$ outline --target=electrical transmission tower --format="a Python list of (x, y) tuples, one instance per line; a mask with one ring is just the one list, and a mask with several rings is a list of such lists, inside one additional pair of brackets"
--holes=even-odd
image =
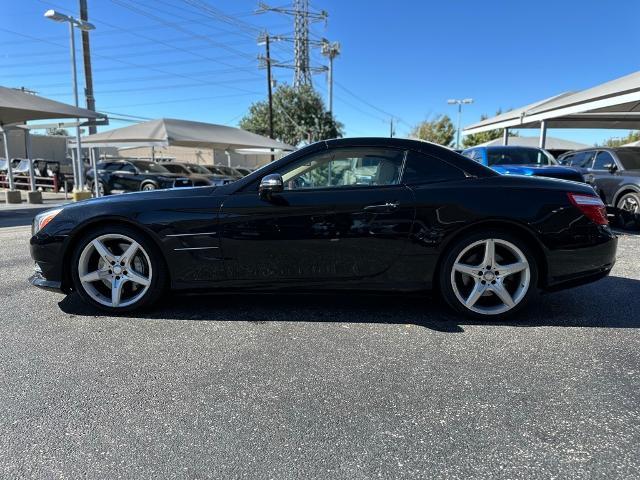
[(259, 3), (259, 8), (257, 13), (263, 13), (269, 11), (289, 15), (294, 17), (294, 37), (290, 38), (279, 36), (271, 36), (272, 40), (294, 41), (294, 66), (274, 62), (273, 66), (285, 67), (294, 69), (294, 87), (313, 84), (311, 74), (320, 71), (326, 71), (327, 67), (312, 67), (310, 60), (310, 47), (321, 47), (327, 40), (317, 41), (310, 40), (309, 35), (309, 26), (311, 22), (326, 21), (328, 17), (327, 11), (312, 12), (309, 8), (309, 0), (294, 0), (293, 6), (289, 8), (285, 7), (271, 7), (263, 3)]

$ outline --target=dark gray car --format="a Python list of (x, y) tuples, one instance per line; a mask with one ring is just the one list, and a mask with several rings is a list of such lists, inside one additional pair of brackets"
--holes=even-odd
[(606, 204), (636, 214), (640, 214), (640, 147), (599, 148), (594, 148), (570, 152), (563, 155), (558, 159), (559, 163), (577, 168), (581, 171), (587, 183), (591, 184)]

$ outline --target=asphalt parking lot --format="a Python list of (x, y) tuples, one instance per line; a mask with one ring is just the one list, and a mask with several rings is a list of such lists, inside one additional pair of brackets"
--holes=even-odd
[(0, 299), (0, 477), (5, 478), (376, 478), (639, 478), (640, 469), (640, 235), (622, 235), (618, 263), (610, 277), (592, 285), (544, 296), (523, 314), (505, 324), (481, 324), (454, 317), (443, 306), (421, 297), (349, 295), (168, 297), (155, 309), (135, 317), (107, 317), (92, 311), (74, 296), (66, 297), (29, 288), (28, 226), (0, 228)]

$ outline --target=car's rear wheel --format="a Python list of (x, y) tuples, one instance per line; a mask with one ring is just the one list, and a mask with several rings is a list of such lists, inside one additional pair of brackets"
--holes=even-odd
[(96, 307), (112, 312), (128, 311), (149, 305), (158, 299), (164, 288), (166, 276), (166, 269), (157, 248), (144, 236), (134, 229), (123, 226), (98, 228), (84, 236), (78, 243), (75, 249), (72, 261), (72, 277), (75, 289), (84, 300)]
[(518, 237), (502, 231), (495, 230), (475, 233), (459, 240), (449, 249), (443, 261), (439, 279), (441, 292), (446, 302), (457, 311), (477, 318), (490, 319), (501, 318), (514, 313), (522, 308), (536, 292), (538, 270), (535, 258), (526, 244)]
[(640, 194), (634, 192), (630, 192), (623, 195), (618, 201), (616, 206), (621, 210), (631, 213), (636, 214), (640, 213)]
[(151, 183), (146, 183), (142, 185), (141, 190), (144, 191), (151, 191), (157, 189), (157, 187), (155, 184)]

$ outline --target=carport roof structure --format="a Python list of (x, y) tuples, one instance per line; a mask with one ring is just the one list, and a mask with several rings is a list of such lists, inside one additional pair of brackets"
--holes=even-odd
[(546, 128), (593, 128), (616, 129), (640, 129), (640, 72), (636, 72), (582, 91), (564, 93), (482, 121), (468, 126), (463, 130), (466, 135), (494, 129), (525, 128), (541, 128), (541, 144), (543, 144)]
[(37, 120), (67, 118), (94, 118), (105, 117), (102, 114), (89, 110), (76, 107), (32, 94), (19, 90), (0, 86), (0, 126), (23, 123), (30, 120)]
[(237, 128), (221, 125), (175, 119), (161, 118), (140, 123), (87, 136), (82, 138), (82, 144), (88, 147), (100, 147), (113, 146), (122, 147), (145, 146), (153, 147), (158, 146), (177, 146), (201, 148), (240, 149), (256, 149), (294, 150), (294, 147), (275, 140)]

